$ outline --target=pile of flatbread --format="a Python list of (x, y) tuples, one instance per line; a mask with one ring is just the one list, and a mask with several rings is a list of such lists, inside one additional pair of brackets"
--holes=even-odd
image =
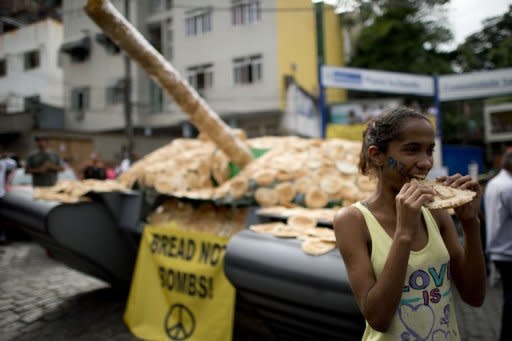
[(87, 201), (91, 200), (85, 195), (91, 192), (101, 193), (102, 192), (107, 192), (126, 191), (129, 189), (124, 185), (114, 180), (105, 180), (88, 179), (79, 181), (71, 180), (61, 180), (56, 185), (49, 187), (35, 187), (33, 193), (33, 198), (37, 199), (62, 202), (63, 203), (75, 203), (83, 201)]
[[(170, 143), (154, 151), (132, 165), (130, 169), (124, 172), (119, 176), (118, 181), (130, 187), (137, 182), (140, 186), (153, 188), (159, 193), (172, 195), (176, 193), (207, 189), (226, 181), (229, 175), (229, 159), (211, 142), (198, 139), (175, 139)], [(205, 199), (213, 197), (211, 193)]]
[(336, 241), (334, 233), (332, 229), (323, 227), (318, 227), (316, 219), (306, 215), (292, 215), (287, 219), (286, 223), (282, 222), (272, 222), (252, 225), (248, 228), (258, 233), (264, 233), (281, 238), (296, 238), (302, 241), (301, 246), (302, 249), (306, 254), (316, 256), (324, 254), (332, 250), (336, 247)]
[(320, 208), (352, 203), (367, 197), (377, 184), (371, 179), (358, 173), (357, 166), (361, 144), (353, 141), (340, 139), (309, 139), (292, 136), (278, 137), (267, 136), (243, 140), (250, 148), (264, 151), (264, 155), (254, 160), (234, 177), (228, 180), (231, 171), (228, 159), (223, 152), (207, 139), (177, 139), (165, 146), (156, 150), (137, 162), (117, 180), (130, 187), (136, 182), (140, 185), (153, 188), (159, 193), (179, 198), (184, 198), (214, 201), (218, 204), (253, 203), (263, 207), (274, 206)]
[(235, 177), (225, 182), (215, 190), (215, 199), (226, 202), (243, 199), (253, 199), (261, 207), (277, 206), (292, 207), (306, 207), (315, 209), (336, 206), (345, 203), (352, 203), (368, 196), (375, 188), (375, 182), (369, 178), (358, 174), (357, 163), (359, 159), (360, 143), (346, 140), (336, 139), (323, 140), (317, 139), (307, 139), (296, 137), (265, 137), (247, 141), (257, 148), (272, 147), (269, 151), (248, 165)]
[(167, 226), (173, 222), (179, 229), (201, 232), (206, 232), (221, 236), (230, 236), (244, 229), (248, 215), (248, 208), (238, 208), (234, 209), (227, 206), (216, 206), (208, 202), (200, 203), (192, 203), (179, 200), (175, 198), (170, 198), (164, 202), (153, 212), (147, 218), (148, 223), (155, 226)]
[(432, 202), (427, 203), (425, 207), (432, 209), (449, 209), (457, 207), (465, 204), (473, 200), (476, 195), (476, 192), (469, 190), (465, 190), (452, 187), (444, 185), (441, 183), (434, 180), (419, 180), (413, 179), (412, 181), (416, 182), (424, 186), (430, 187), (434, 190), (435, 194)]

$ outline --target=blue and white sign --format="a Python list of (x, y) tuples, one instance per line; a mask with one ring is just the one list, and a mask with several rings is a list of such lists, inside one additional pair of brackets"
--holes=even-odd
[(282, 126), (284, 130), (291, 134), (296, 134), (309, 137), (321, 137), (321, 119), (319, 114), (311, 97), (307, 96), (296, 84), (292, 82), (289, 85), (286, 91), (286, 109), (283, 117)]
[(403, 94), (412, 94), (428, 96), (432, 96), (434, 91), (433, 86), (433, 81), (431, 76), (426, 76), (402, 73), (369, 70), (354, 68), (322, 66), (322, 82), (323, 86), (367, 91), (373, 91)]
[(447, 75), (439, 78), (440, 94), (440, 100), (443, 101), (457, 100), (471, 98), (477, 98), (507, 94), (512, 93), (512, 68), (505, 68), (497, 70), (476, 72), (455, 75)]

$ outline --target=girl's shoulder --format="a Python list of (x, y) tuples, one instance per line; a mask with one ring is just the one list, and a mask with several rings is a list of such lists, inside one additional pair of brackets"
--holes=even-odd
[(336, 233), (342, 233), (340, 234), (349, 233), (361, 233), (369, 239), (369, 233), (367, 228), (365, 219), (360, 209), (354, 205), (341, 208), (335, 215), (333, 223), (333, 227)]

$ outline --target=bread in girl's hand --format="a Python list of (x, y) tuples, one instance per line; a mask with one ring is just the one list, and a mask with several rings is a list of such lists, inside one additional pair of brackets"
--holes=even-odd
[(476, 195), (476, 192), (469, 190), (465, 190), (444, 185), (441, 183), (433, 180), (421, 179), (412, 179), (411, 182), (415, 182), (424, 186), (427, 186), (433, 189), (435, 193), (433, 200), (424, 206), (431, 209), (441, 209), (454, 208), (465, 204), (473, 200)]

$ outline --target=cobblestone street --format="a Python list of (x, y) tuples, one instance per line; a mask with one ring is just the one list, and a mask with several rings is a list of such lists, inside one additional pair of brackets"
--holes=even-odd
[(104, 283), (75, 271), (47, 257), (44, 250), (36, 244), (28, 242), (18, 243), (0, 247), (0, 340), (138, 340), (129, 332), (122, 319), (126, 297), (117, 293)]
[[(117, 293), (104, 283), (75, 271), (47, 257), (44, 250), (36, 244), (29, 242), (18, 242), (0, 247), (0, 340), (130, 340), (139, 340), (129, 332), (122, 319), (126, 299), (125, 295)], [(459, 302), (457, 306), (460, 330), (463, 340), (474, 341), (490, 341), (497, 340), (500, 322), (501, 298), (501, 291), (499, 287), (489, 287), (483, 308), (472, 308)]]

